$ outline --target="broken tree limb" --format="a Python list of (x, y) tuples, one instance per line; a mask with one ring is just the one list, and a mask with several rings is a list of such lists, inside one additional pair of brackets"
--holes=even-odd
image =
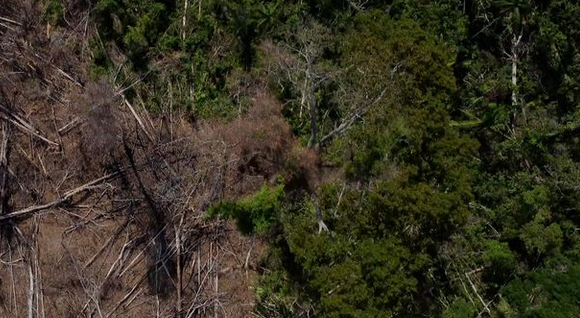
[(133, 107), (125, 97), (125, 96), (121, 94), (123, 100), (125, 104), (126, 104), (133, 116), (136, 120), (148, 139), (148, 140), (152, 142), (153, 140), (152, 136), (151, 135), (146, 128), (141, 119), (138, 115)]
[(109, 317), (119, 309), (124, 303), (128, 301), (133, 294), (134, 294), (138, 287), (147, 277), (147, 275), (143, 275), (142, 277), (126, 295), (111, 309), (109, 313), (108, 313), (103, 317), (107, 318)]
[(464, 273), (464, 274), (468, 281), (473, 291), (482, 304), (484, 308), (484, 312), (485, 311), (489, 314), (491, 314), (491, 312), (488, 306), (480, 294), (479, 294), (477, 289), (475, 285), (470, 278), (468, 273)]
[(77, 117), (71, 121), (64, 126), (58, 129), (58, 133), (61, 135), (68, 133), (71, 130), (76, 127), (80, 124), (83, 123), (84, 120), (79, 117)]
[(4, 215), (8, 210), (8, 202), (10, 198), (8, 181), (9, 165), (8, 160), (9, 156), (10, 126), (5, 122), (0, 123), (2, 130), (2, 138), (0, 144), (0, 171), (1, 175), (0, 184), (0, 195), (1, 199), (0, 203), (1, 207), (0, 211), (0, 215)]
[(92, 265), (92, 264), (103, 252), (105, 250), (117, 240), (118, 238), (126, 228), (127, 224), (129, 223), (129, 219), (127, 219), (117, 230), (105, 243), (97, 253), (90, 259), (84, 264), (83, 269), (85, 269), (90, 266)]
[(373, 105), (379, 102), (384, 96), (387, 91), (387, 86), (381, 93), (378, 97), (369, 103), (364, 107), (357, 109), (350, 115), (348, 119), (344, 120), (340, 125), (320, 139), (319, 143), (322, 144), (334, 137), (341, 134), (347, 130), (355, 123), (357, 119), (362, 118), (370, 109)]
[(0, 20), (11, 23), (16, 25), (21, 26), (22, 24), (14, 20), (4, 17), (0, 16)]
[(16, 29), (13, 28), (5, 24), (0, 22), (0, 26), (4, 27), (14, 32), (16, 32)]
[[(67, 79), (77, 86), (82, 88), (83, 86), (80, 82), (75, 79), (70, 75), (60, 68), (55, 65), (48, 59), (42, 56), (38, 53), (26, 48), (26, 49), (39, 59), (44, 62), (46, 63), (55, 69), (62, 75)], [(48, 29), (47, 32), (51, 32)]]
[(4, 119), (25, 132), (29, 133), (34, 136), (44, 141), (49, 144), (60, 147), (60, 144), (49, 139), (43, 136), (39, 130), (34, 127), (34, 126), (24, 119), (15, 114), (8, 109), (1, 105), (0, 106), (0, 118)]
[(33, 206), (17, 211), (0, 216), (0, 222), (5, 220), (23, 217), (28, 217), (48, 209), (57, 207), (62, 205), (66, 203), (75, 195), (82, 192), (90, 189), (98, 185), (108, 181), (112, 180), (118, 176), (121, 172), (113, 172), (115, 173), (108, 174), (71, 190), (70, 190), (58, 199), (48, 203), (41, 205), (37, 205)]

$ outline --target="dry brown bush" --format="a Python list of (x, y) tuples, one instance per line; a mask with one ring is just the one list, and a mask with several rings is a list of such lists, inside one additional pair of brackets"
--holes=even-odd
[(123, 131), (119, 117), (118, 108), (119, 100), (110, 86), (101, 81), (97, 83), (88, 83), (84, 91), (74, 99), (75, 104), (80, 110), (82, 115), (71, 120), (81, 120), (79, 118), (84, 118), (82, 125), (79, 147), (79, 151), (82, 159), (81, 166), (84, 171), (101, 173), (102, 168), (110, 164), (121, 155), (120, 151)]

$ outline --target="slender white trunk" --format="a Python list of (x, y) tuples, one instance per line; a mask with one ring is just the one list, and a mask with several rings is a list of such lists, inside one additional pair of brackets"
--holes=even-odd
[(198, 0), (198, 20), (200, 20), (201, 16), (201, 10), (202, 4), (202, 0)]
[(244, 267), (246, 272), (249, 266), (249, 262), (251, 255), (251, 253), (254, 247), (255, 235), (252, 235), (250, 239), (250, 247), (246, 256), (245, 263)]
[(514, 36), (512, 42), (512, 54), (511, 58), (512, 64), (511, 78), (512, 86), (512, 106), (516, 107), (518, 102), (517, 85), (517, 72), (518, 58), (518, 54), (517, 49), (518, 51), (519, 40), (522, 38), (514, 34)]
[(186, 33), (186, 28), (187, 18), (186, 20), (188, 5), (188, 0), (185, 0), (184, 5), (184, 11), (182, 19), (182, 40), (185, 41)]
[[(523, 31), (518, 34), (514, 34), (512, 40), (511, 56), (510, 57), (512, 64), (511, 76), (512, 92), (511, 100), (512, 108), (514, 111), (518, 105), (519, 101), (518, 94), (518, 82), (517, 71), (519, 60), (518, 52), (520, 43), (523, 35)], [(511, 126), (512, 134), (515, 134), (516, 115), (515, 111), (513, 114)], [(522, 118), (525, 122), (525, 110), (523, 104), (521, 110), (522, 114)]]
[(306, 102), (307, 91), (308, 87), (308, 78), (306, 75), (303, 84), (300, 105), (299, 116), (300, 120), (302, 117), (304, 106)]

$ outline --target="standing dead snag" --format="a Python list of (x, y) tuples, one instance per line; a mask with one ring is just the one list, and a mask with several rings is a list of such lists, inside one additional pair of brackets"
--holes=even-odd
[(316, 203), (315, 201), (316, 207), (315, 206), (316, 211), (316, 215), (318, 227), (318, 232), (319, 234), (323, 231), (326, 232), (330, 231), (329, 230), (324, 221), (321, 209), (319, 204), (318, 201)]
[[(523, 50), (522, 45), (522, 39), (524, 35), (524, 31), (527, 15), (532, 12), (532, 5), (524, 1), (498, 1), (493, 4), (500, 10), (500, 14), (504, 15), (509, 21), (505, 29), (508, 35), (510, 44), (510, 53), (507, 53), (504, 49), (503, 51), (511, 63), (511, 81), (512, 87), (511, 102), (513, 109), (511, 128), (513, 135), (515, 132), (516, 108), (520, 102), (518, 94), (518, 65), (520, 62), (520, 54)], [(526, 122), (525, 106), (523, 102), (521, 109), (523, 122)]]
[(310, 131), (310, 137), (308, 143), (309, 148), (316, 147), (319, 143), (319, 120), (318, 115), (319, 109), (316, 94), (320, 89), (322, 84), (332, 79), (332, 75), (320, 62), (323, 53), (324, 43), (327, 40), (329, 31), (323, 26), (313, 21), (304, 21), (292, 38), (289, 42), (296, 44), (283, 47), (270, 43), (264, 43), (264, 48), (267, 53), (271, 55), (272, 62), (270, 69), (276, 77), (282, 78), (290, 82), (293, 89), (297, 90), (299, 108), (298, 117), (302, 118), (304, 110), (308, 111)]

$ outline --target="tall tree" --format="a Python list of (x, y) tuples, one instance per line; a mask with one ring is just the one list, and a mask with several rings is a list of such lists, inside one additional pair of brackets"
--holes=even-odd
[[(512, 90), (511, 99), (512, 107), (515, 108), (519, 105), (518, 94), (518, 66), (522, 44), (522, 39), (524, 35), (524, 27), (526, 16), (531, 12), (532, 8), (528, 0), (500, 0), (495, 3), (495, 6), (500, 9), (500, 14), (504, 15), (509, 20), (507, 27), (511, 36), (511, 45), (510, 52), (508, 55), (511, 62), (511, 76)], [(521, 110), (523, 119), (526, 119), (525, 108), (522, 106)], [(512, 123), (512, 131), (514, 128), (515, 119)]]

